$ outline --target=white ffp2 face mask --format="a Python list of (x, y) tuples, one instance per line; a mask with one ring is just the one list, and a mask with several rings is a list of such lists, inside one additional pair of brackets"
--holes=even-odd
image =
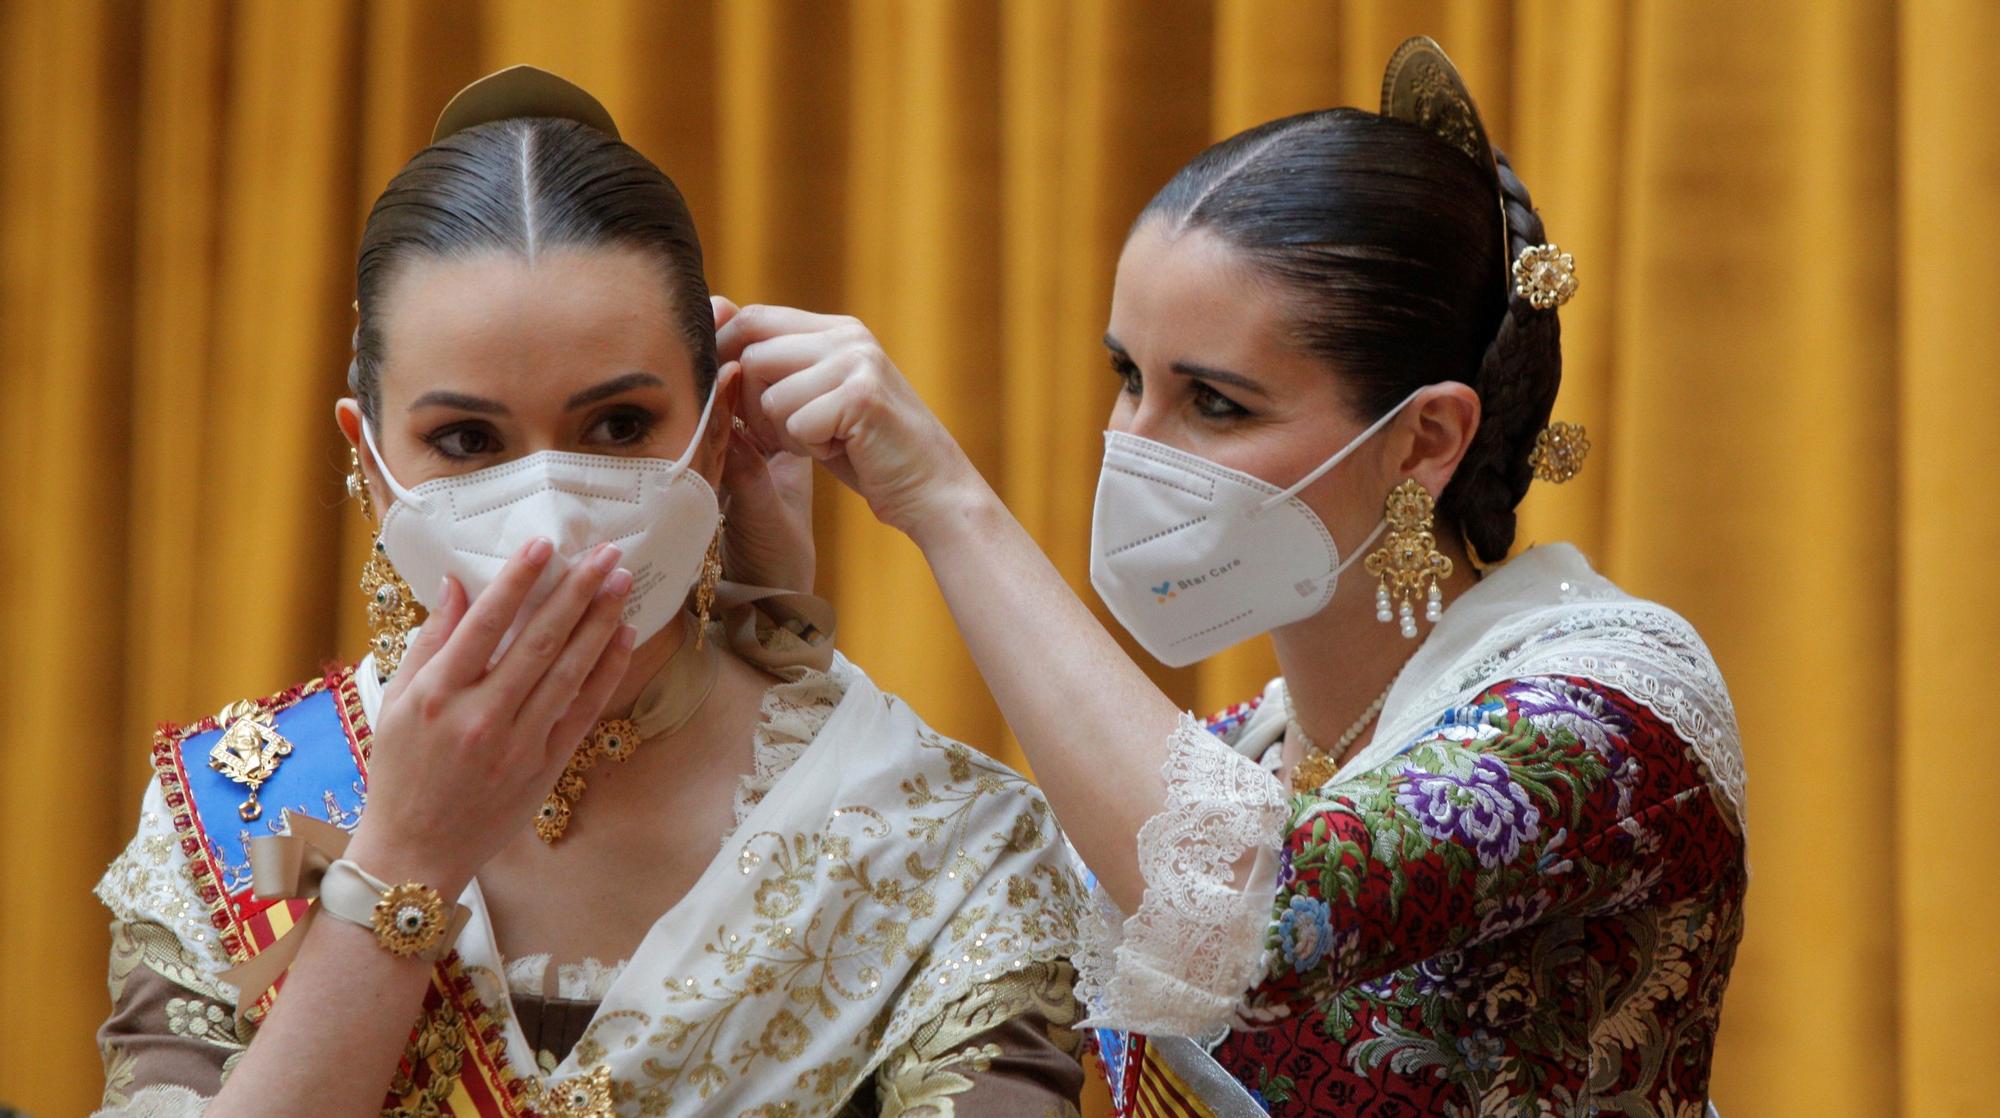
[(1113, 615), (1151, 655), (1170, 666), (1186, 666), (1249, 638), (1314, 615), (1331, 600), (1340, 574), (1362, 554), (1386, 526), (1381, 521), (1347, 560), (1318, 516), (1297, 496), (1385, 427), (1414, 397), (1414, 392), (1288, 490), (1150, 439), (1109, 431), (1093, 513), (1090, 581)]
[(384, 552), (427, 610), (434, 610), (444, 575), (456, 577), (474, 601), (529, 540), (540, 535), (552, 541), (555, 553), (525, 601), (503, 647), (553, 590), (569, 566), (601, 542), (617, 545), (634, 580), (621, 615), (641, 643), (661, 631), (679, 611), (698, 574), (719, 520), (718, 500), (707, 481), (688, 467), (707, 427), (715, 396), (712, 391), (688, 446), (678, 460), (544, 451), (466, 474), (436, 479), (406, 490), (391, 475), (365, 420), (363, 438), (395, 500), (382, 519), (380, 539)]

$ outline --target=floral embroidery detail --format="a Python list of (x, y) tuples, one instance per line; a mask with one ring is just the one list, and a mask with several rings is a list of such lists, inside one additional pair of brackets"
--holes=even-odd
[[(973, 987), (1072, 951), (1086, 895), (1065, 861), (1049, 856), (1024, 864), (1021, 854), (1049, 850), (1057, 831), (1046, 803), (1019, 775), (963, 746), (920, 727), (915, 745), (926, 761), (903, 779), (901, 824), (866, 804), (838, 807), (822, 832), (735, 834), (730, 841), (752, 902), (753, 920), (715, 929), (701, 950), (717, 962), (701, 976), (669, 981), (662, 1013), (628, 1011), (620, 1021), (601, 1014), (574, 1048), (584, 1068), (602, 1063), (613, 1044), (643, 1044), (650, 1050), (637, 1083), (626, 1085), (640, 1113), (663, 1112), (688, 1098), (707, 1099), (800, 1059), (838, 1019), (852, 1032), (842, 1006), (880, 1000), (884, 975), (909, 974), (873, 1029), (855, 1032), (845, 1054), (800, 1072), (784, 1071), (801, 1097), (777, 1106), (836, 1105), (859, 1087), (863, 1076), (943, 1005)], [(996, 874), (1002, 863), (1023, 868)]]
[[(1066, 962), (1039, 963), (976, 986), (916, 1032), (910, 1040), (887, 1058), (875, 1076), (877, 1108), (882, 1118), (953, 1118), (959, 1098), (974, 1090), (977, 1082), (970, 1075), (989, 1071), (993, 1060), (1007, 1051), (997, 1043), (972, 1044), (973, 1040), (1012, 1019), (1030, 1017), (1047, 1024), (1050, 1042), (1073, 1058), (1079, 1049), (1079, 1037), (1068, 1028), (1080, 1015), (1073, 994), (1074, 971)], [(1073, 1117), (1077, 1110), (1065, 1100), (1056, 1112)], [(983, 1105), (978, 1109), (999, 1113), (995, 1105)]]
[(1289, 906), (1280, 915), (1278, 929), (1284, 958), (1295, 969), (1309, 969), (1317, 965), (1326, 954), (1332, 935), (1329, 906), (1318, 898), (1302, 895), (1294, 895)]
[[(1698, 1112), (1707, 1096), (1709, 1055), (1742, 918), (1743, 836), (1701, 753), (1649, 705), (1579, 678), (1535, 678), (1499, 683), (1440, 718), (1397, 756), (1359, 778), (1292, 800), (1267, 937), (1269, 973), (1247, 998), (1241, 1016), (1264, 1027), (1231, 1031), (1216, 1056), (1279, 1115), (1374, 1111), (1455, 1116)], [(1286, 1071), (1283, 1086), (1265, 1082), (1271, 1067)]]
[(1397, 793), (1397, 802), (1417, 818), (1425, 834), (1435, 839), (1455, 840), (1473, 846), (1481, 864), (1492, 868), (1515, 858), (1523, 841), (1531, 841), (1537, 836), (1540, 814), (1524, 790), (1513, 782), (1507, 765), (1493, 757), (1481, 756), (1474, 760), (1467, 775), (1411, 773), (1409, 782)]

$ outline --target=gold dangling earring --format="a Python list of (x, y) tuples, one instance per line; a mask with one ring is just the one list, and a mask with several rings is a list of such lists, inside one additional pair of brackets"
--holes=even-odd
[[(371, 650), (374, 654), (378, 679), (384, 682), (394, 674), (406, 649), (407, 633), (418, 625), (417, 605), (411, 590), (389, 560), (378, 532), (371, 543), (369, 556), (362, 569), (359, 585), (366, 599)], [(360, 503), (364, 517), (372, 523), (374, 518), (366, 479), (361, 470), (357, 451), (351, 448), (347, 486), (349, 494)]]
[(721, 550), (723, 534), (726, 527), (726, 516), (719, 516), (717, 529), (704, 558), (696, 591), (697, 632), (696, 637), (696, 649), (703, 648), (716, 586), (722, 574)]
[[(1425, 488), (1413, 479), (1407, 479), (1393, 489), (1386, 503), (1387, 535), (1380, 549), (1366, 557), (1365, 570), (1379, 579), (1375, 600), (1377, 620), (1385, 623), (1399, 619), (1402, 636), (1413, 640), (1417, 633), (1413, 602), (1419, 587), (1428, 581), (1425, 611), (1426, 620), (1436, 624), (1443, 612), (1441, 581), (1451, 576), (1452, 561), (1438, 550), (1434, 533), (1434, 500)], [(1397, 608), (1392, 614), (1392, 598)]]

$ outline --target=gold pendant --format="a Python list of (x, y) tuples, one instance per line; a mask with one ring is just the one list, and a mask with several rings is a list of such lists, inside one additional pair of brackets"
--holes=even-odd
[(232, 781), (248, 785), (248, 797), (239, 807), (239, 816), (246, 823), (261, 817), (262, 807), (257, 798), (258, 789), (275, 774), (283, 758), (293, 752), (293, 745), (276, 731), (273, 713), (253, 701), (241, 701), (225, 707), (218, 717), (226, 730), (210, 751), (209, 766)]
[(574, 814), (575, 807), (587, 785), (582, 773), (602, 758), (617, 761), (628, 760), (636, 750), (639, 736), (636, 724), (630, 719), (614, 719), (598, 723), (588, 738), (577, 747), (556, 784), (537, 812), (534, 825), (537, 834), (545, 844), (552, 845), (563, 836)]
[(1300, 760), (1292, 775), (1292, 786), (1294, 791), (1303, 793), (1316, 791), (1335, 775), (1339, 768), (1336, 758), (1315, 749)]

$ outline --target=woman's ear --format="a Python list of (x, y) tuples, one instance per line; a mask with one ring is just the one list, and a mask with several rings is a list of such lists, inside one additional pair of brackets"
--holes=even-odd
[(695, 468), (715, 489), (720, 490), (731, 432), (740, 408), (742, 382), (740, 362), (730, 361), (718, 371), (714, 387), (715, 399), (697, 454)]
[(1409, 413), (1403, 424), (1410, 441), (1400, 468), (1401, 473), (1416, 480), (1433, 494), (1441, 493), (1450, 481), (1476, 435), (1482, 415), (1481, 403), (1475, 390), (1460, 382), (1443, 382), (1426, 387), (1409, 406)]
[(357, 399), (346, 397), (336, 403), (335, 414), (336, 424), (359, 459), (361, 474), (366, 484), (366, 499), (370, 507), (367, 511), (378, 522), (386, 513), (389, 501), (388, 488), (382, 478), (379, 465), (365, 446), (362, 435), (363, 412)]

